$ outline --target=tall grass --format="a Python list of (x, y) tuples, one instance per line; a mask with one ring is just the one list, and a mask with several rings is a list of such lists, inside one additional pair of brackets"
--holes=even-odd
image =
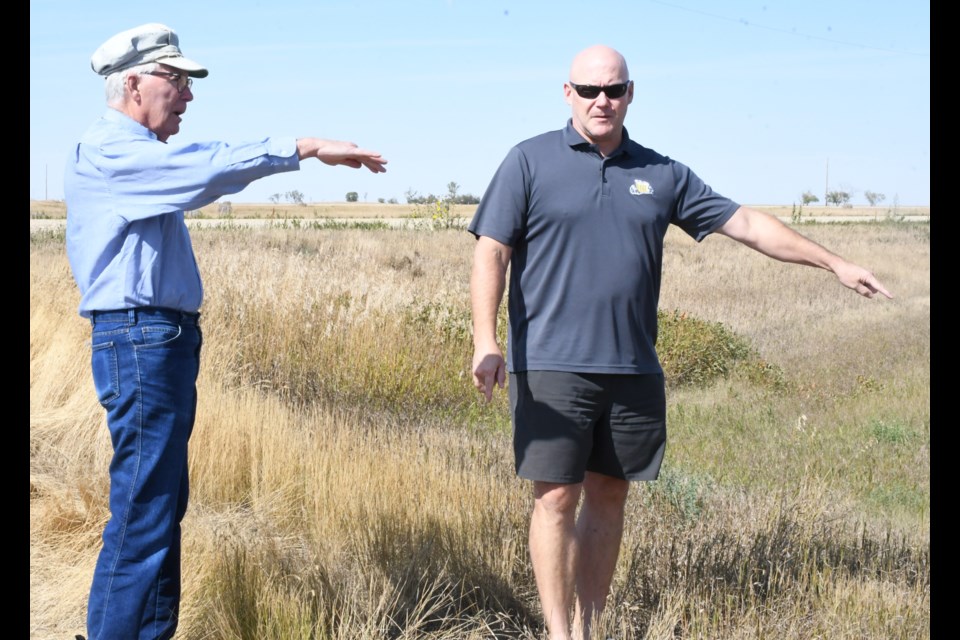
[[(531, 488), (514, 476), (506, 392), (484, 405), (470, 383), (469, 269), (474, 240), (467, 232), (309, 227), (252, 229), (226, 226), (192, 231), (206, 290), (198, 418), (191, 444), (192, 501), (184, 524), (184, 599), (179, 638), (192, 639), (539, 638), (542, 624), (526, 547)], [(696, 244), (673, 230), (667, 236), (659, 343), (669, 381), (669, 449), (660, 481), (634, 486), (610, 604), (594, 636), (606, 638), (800, 639), (929, 638), (929, 496), (929, 224), (805, 225), (803, 232), (874, 271), (898, 297), (892, 301), (866, 300), (843, 288), (826, 272), (772, 262), (718, 236)], [(105, 520), (110, 444), (89, 375), (89, 325), (75, 314), (78, 298), (64, 255), (62, 234), (31, 235), (31, 383), (30, 412), (31, 638), (67, 637), (83, 631), (85, 597)]]

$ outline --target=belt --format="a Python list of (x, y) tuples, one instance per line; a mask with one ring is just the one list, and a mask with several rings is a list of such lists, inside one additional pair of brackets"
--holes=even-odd
[(113, 322), (118, 323), (126, 323), (133, 325), (145, 320), (164, 320), (184, 325), (192, 325), (199, 324), (200, 313), (183, 311), (174, 309), (159, 307), (132, 307), (134, 308), (97, 311), (92, 311), (90, 317), (91, 323)]

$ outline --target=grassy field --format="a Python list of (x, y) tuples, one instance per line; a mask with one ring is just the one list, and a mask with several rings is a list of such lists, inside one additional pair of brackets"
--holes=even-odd
[[(397, 218), (408, 217), (418, 213), (418, 205), (377, 203), (308, 203), (301, 205), (286, 203), (273, 204), (269, 203), (257, 204), (230, 203), (229, 208), (223, 207), (221, 201), (188, 213), (189, 217), (214, 219), (228, 217), (240, 219), (249, 218), (265, 219), (302, 218), (306, 219), (339, 218)], [(65, 201), (53, 200), (30, 200), (30, 218), (60, 219), (66, 217)], [(477, 205), (456, 205), (457, 214), (472, 217)]]
[[(468, 283), (473, 239), (466, 231), (349, 228), (203, 228), (191, 232), (206, 290), (198, 418), (191, 444), (191, 504), (184, 522), (184, 599), (179, 639), (465, 640), (538, 639), (543, 628), (525, 544), (532, 491), (513, 474), (506, 392), (484, 405), (468, 380), (471, 346)], [(596, 638), (738, 640), (904, 640), (930, 637), (930, 224), (886, 221), (802, 227), (804, 234), (873, 270), (897, 298), (870, 301), (843, 289), (828, 272), (772, 262), (721, 236), (697, 244), (673, 228), (666, 236), (659, 348), (668, 378), (669, 443), (661, 479), (631, 490), (623, 547), (608, 610)], [(40, 640), (83, 633), (86, 594), (107, 513), (109, 439), (89, 372), (89, 325), (76, 314), (78, 297), (65, 256), (62, 229), (30, 234), (30, 638)]]
[[(226, 216), (237, 218), (277, 219), (370, 218), (401, 218), (422, 214), (423, 205), (402, 204), (329, 202), (298, 205), (288, 203), (272, 204), (256, 204), (230, 203), (229, 214), (218, 202), (190, 213), (190, 217), (217, 219)], [(930, 207), (904, 206), (895, 207), (891, 205), (872, 207), (836, 207), (816, 206), (802, 207), (802, 216), (829, 216), (833, 217), (860, 216), (883, 217), (888, 214), (918, 216), (930, 216)], [(32, 219), (58, 219), (67, 217), (65, 203), (60, 200), (30, 200), (30, 215)], [(789, 217), (797, 213), (798, 207), (790, 205), (750, 205), (779, 217)], [(456, 215), (469, 218), (474, 214), (477, 205), (456, 205), (454, 211)]]

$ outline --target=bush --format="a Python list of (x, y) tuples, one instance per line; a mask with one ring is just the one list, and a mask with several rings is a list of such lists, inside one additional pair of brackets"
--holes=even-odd
[(668, 313), (661, 310), (658, 314), (658, 326), (657, 350), (669, 385), (680, 386), (706, 384), (730, 374), (738, 363), (752, 358), (756, 354), (745, 339), (732, 333), (722, 323), (702, 321), (677, 310)]

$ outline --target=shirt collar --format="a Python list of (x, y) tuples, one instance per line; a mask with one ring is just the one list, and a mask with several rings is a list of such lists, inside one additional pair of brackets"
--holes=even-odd
[(156, 140), (157, 138), (156, 134), (126, 114), (112, 107), (108, 107), (102, 118), (127, 130), (132, 134), (143, 135)]
[[(562, 134), (565, 143), (573, 148), (583, 145), (588, 146), (592, 146), (575, 128), (572, 123), (572, 118), (569, 118)], [(629, 154), (629, 146), (630, 140), (628, 132), (625, 126), (622, 129), (622, 138), (619, 146), (607, 157), (614, 157), (622, 153)]]

